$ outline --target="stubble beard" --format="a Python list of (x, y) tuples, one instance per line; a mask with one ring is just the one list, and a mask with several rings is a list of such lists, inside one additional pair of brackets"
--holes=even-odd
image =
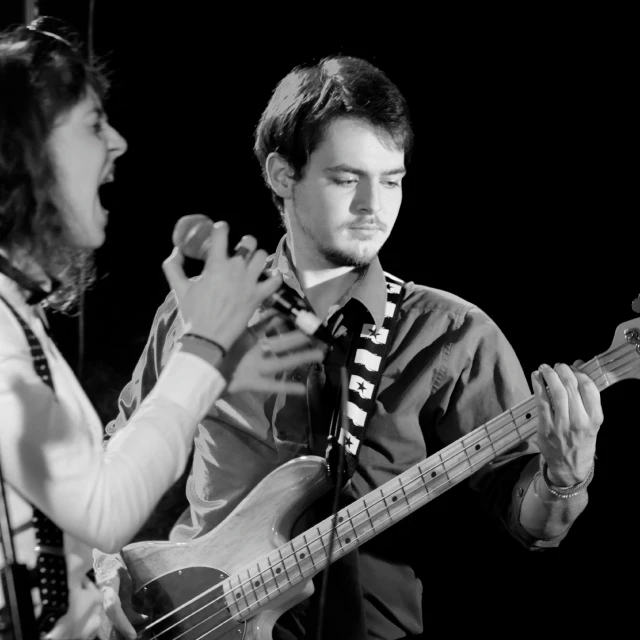
[(331, 247), (324, 246), (310, 228), (304, 223), (303, 219), (298, 213), (298, 202), (294, 196), (292, 215), (295, 219), (298, 227), (306, 239), (309, 246), (313, 248), (318, 255), (330, 265), (336, 267), (350, 267), (359, 268), (367, 266), (376, 258), (384, 242), (379, 247), (373, 247), (362, 255), (356, 255), (347, 251)]

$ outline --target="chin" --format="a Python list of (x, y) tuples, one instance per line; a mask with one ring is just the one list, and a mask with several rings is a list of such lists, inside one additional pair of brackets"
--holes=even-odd
[(357, 250), (337, 247), (323, 250), (323, 257), (335, 266), (344, 267), (363, 267), (368, 265), (375, 259), (379, 252), (380, 248), (376, 246), (364, 249)]

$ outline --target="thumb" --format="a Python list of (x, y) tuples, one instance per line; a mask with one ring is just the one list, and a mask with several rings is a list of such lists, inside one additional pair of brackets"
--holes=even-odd
[(137, 637), (137, 633), (124, 611), (122, 605), (122, 603), (119, 596), (111, 586), (102, 588), (104, 610), (107, 617), (111, 622), (117, 631), (118, 631), (125, 637), (133, 640)]
[(162, 266), (163, 271), (171, 289), (175, 291), (179, 299), (182, 298), (185, 291), (188, 285), (188, 279), (185, 274), (183, 269), (184, 261), (184, 257), (179, 248), (175, 246), (170, 256), (163, 261)]
[(283, 282), (281, 274), (276, 274), (263, 281), (258, 283), (256, 287), (256, 297), (255, 299), (258, 304), (262, 303), (268, 297), (279, 289)]

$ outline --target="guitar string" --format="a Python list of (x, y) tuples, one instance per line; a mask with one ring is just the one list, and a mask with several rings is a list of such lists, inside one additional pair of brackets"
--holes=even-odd
[[(232, 592), (239, 588), (242, 592), (245, 600), (248, 604), (248, 599), (244, 592), (244, 587), (254, 581), (256, 577), (262, 578), (260, 585), (265, 590), (266, 595), (256, 599), (255, 604), (249, 604), (242, 609), (238, 609), (237, 615), (240, 615), (250, 610), (260, 604), (263, 600), (271, 598), (274, 594), (268, 591), (267, 586), (271, 587), (271, 583), (274, 582), (276, 591), (281, 591), (282, 586), (278, 586), (276, 576), (268, 577), (265, 581), (264, 576), (270, 573), (273, 574), (273, 565), (269, 564), (269, 568), (264, 570), (258, 569), (258, 576), (253, 576), (230, 591)], [(421, 480), (426, 487), (425, 476), (433, 470), (433, 466), (428, 469), (421, 470), (418, 476), (410, 480), (404, 485), (400, 484), (399, 488), (393, 491), (394, 494), (400, 490), (405, 494), (407, 506), (400, 509), (392, 516), (388, 517), (377, 525), (373, 525), (373, 519), (368, 515), (364, 517), (369, 521), (374, 530), (385, 524), (413, 506), (409, 501), (410, 496), (420, 487), (410, 490), (408, 494), (405, 490), (410, 485)], [(489, 455), (482, 458), (473, 463), (469, 460), (468, 456), (461, 462), (456, 464), (455, 466), (469, 462), (469, 466), (459, 473), (452, 476), (445, 471), (448, 480), (430, 490), (433, 494), (444, 486), (451, 484), (452, 480), (466, 473), (474, 467), (493, 456)], [(355, 519), (389, 498), (391, 494), (387, 497), (383, 493), (381, 498), (368, 505), (365, 503), (364, 509), (355, 514), (348, 514), (348, 518), (344, 525), (350, 524), (355, 536), (357, 542), (360, 540), (353, 524)], [(597, 357), (582, 365), (581, 370), (586, 373), (593, 373), (599, 369), (602, 372), (592, 380), (597, 384), (600, 379), (605, 378), (605, 382), (603, 388), (610, 384), (606, 379), (606, 373), (598, 364), (598, 359)], [(153, 636), (153, 639), (158, 638), (172, 629), (178, 624), (186, 620), (196, 614), (201, 612), (208, 607), (226, 598), (224, 594), (204, 604), (204, 606), (179, 620), (171, 626), (161, 631), (157, 636)], [(166, 619), (168, 616), (173, 615), (186, 606), (209, 594), (221, 585), (219, 584), (200, 594), (195, 598), (170, 612), (147, 627), (146, 630), (150, 630), (155, 625)], [(323, 538), (329, 534), (320, 532), (321, 523), (315, 527), (320, 533), (320, 536), (308, 542), (306, 540), (302, 546), (310, 550), (310, 545), (320, 540), (321, 547), (320, 556), (326, 556), (326, 550)], [(627, 347), (627, 352), (620, 357), (611, 359), (611, 363), (622, 360), (629, 354), (633, 355), (635, 348), (629, 349), (629, 345), (624, 344), (608, 352), (603, 356), (608, 356), (616, 352), (621, 348)], [(493, 432), (498, 432), (513, 423), (515, 425), (516, 419), (512, 418), (506, 425), (503, 424), (485, 425), (485, 430), (489, 433), (489, 426), (493, 427)], [(299, 549), (296, 551), (293, 547), (293, 540), (287, 544), (292, 548), (293, 552), (283, 558), (280, 552), (281, 559), (276, 564), (282, 563), (286, 574), (287, 572), (285, 561), (299, 553)], [(501, 453), (508, 450), (514, 446), (514, 442), (510, 442), (500, 448), (492, 447), (497, 456)], [(442, 462), (436, 464), (436, 467), (444, 464), (464, 451), (465, 455), (468, 447), (464, 447), (454, 455), (444, 459), (441, 458)], [(213, 614), (179, 636), (176, 636), (176, 639), (189, 632), (199, 625), (209, 620), (222, 612), (218, 611)], [(525, 425), (534, 421), (537, 417), (537, 407), (532, 409), (535, 415), (532, 412), (532, 417), (519, 427), (516, 424), (516, 430), (521, 428)], [(524, 410), (525, 405), (529, 403), (534, 397), (530, 397), (519, 405), (504, 413), (512, 413), (514, 409), (520, 409)], [(313, 572), (316, 570), (316, 564), (313, 560), (313, 556), (317, 554), (317, 551), (310, 551), (309, 559), (311, 560)], [(300, 578), (304, 579), (305, 570), (300, 568), (299, 562), (295, 563), (301, 576), (294, 578), (298, 580)], [(204, 634), (207, 635), (216, 630), (229, 621), (229, 619)], [(521, 438), (521, 442), (533, 435), (534, 429), (530, 428), (531, 433)], [(634, 365), (626, 369), (623, 373), (632, 371), (638, 367)], [(621, 367), (610, 369), (610, 373), (618, 373)], [(499, 436), (510, 435), (511, 431)], [(341, 547), (338, 551), (339, 554), (345, 547)], [(292, 585), (292, 579), (286, 580)], [(330, 561), (334, 560), (333, 553)], [(385, 504), (385, 508), (389, 511), (388, 507)], [(537, 428), (537, 425), (529, 425), (532, 426)], [(503, 416), (498, 416), (495, 420)], [(348, 512), (348, 507), (344, 510)], [(260, 561), (256, 562), (259, 566)], [(476, 442), (471, 444), (475, 446)], [(478, 430), (474, 430), (471, 434)], [(198, 638), (205, 637), (204, 635)]]
[[(213, 589), (208, 590), (202, 594), (201, 594), (188, 603), (171, 612), (162, 618), (151, 625), (156, 624), (164, 619), (170, 615), (172, 615), (185, 606), (194, 602), (198, 599), (205, 596), (210, 594), (216, 588), (211, 588)], [(379, 500), (374, 503), (368, 506), (367, 506), (365, 502), (365, 509), (361, 511), (356, 514), (349, 514), (349, 524), (358, 516), (365, 512), (365, 510), (370, 509), (378, 504), (381, 500)], [(593, 369), (594, 369), (593, 365), (595, 365), (595, 371), (599, 368), (597, 364), (597, 359), (593, 358), (590, 362), (586, 363), (582, 366), (583, 371), (588, 368), (592, 369), (590, 373), (593, 373)], [(425, 473), (421, 473), (421, 475), (407, 482), (405, 485), (401, 485), (400, 489), (403, 489), (407, 487), (412, 483), (416, 481), (424, 478), (424, 475), (430, 471), (431, 471), (432, 467), (428, 468), (430, 469), (425, 470)], [(202, 607), (198, 610), (186, 617), (190, 617), (196, 613), (200, 612), (211, 604), (213, 604), (225, 597), (224, 595), (219, 597), (214, 600), (207, 603)], [(320, 538), (313, 539), (310, 543), (305, 540), (305, 544), (302, 546), (306, 546), (309, 550), (310, 544), (319, 540), (320, 540), (324, 551), (326, 551), (324, 547), (324, 543), (322, 541), (322, 537), (329, 534), (322, 534), (321, 532)], [(277, 584), (277, 578), (273, 577), (265, 581), (263, 579), (262, 584), (269, 585), (274, 580), (276, 587), (278, 591), (282, 589)], [(285, 568), (286, 573), (286, 565), (285, 561), (295, 555), (295, 552), (283, 558), (280, 552), (281, 560), (277, 564), (281, 562)], [(273, 565), (270, 565), (268, 570), (261, 570), (258, 568), (259, 572), (259, 576), (262, 577), (269, 571), (273, 574)], [(248, 610), (250, 610), (252, 606), (254, 606), (265, 598), (258, 599), (254, 605), (249, 605), (242, 610), (239, 610), (238, 614), (241, 614)], [(253, 580), (255, 577), (251, 578), (245, 582), (239, 584), (237, 588), (239, 587), (244, 595), (244, 589), (243, 587)], [(435, 492), (447, 483), (442, 483), (444, 484), (439, 485), (431, 490)], [(612, 362), (623, 359), (628, 354), (624, 354), (621, 358), (614, 358)], [(494, 424), (494, 430), (497, 431), (501, 428), (504, 428), (505, 425), (498, 425), (496, 429)], [(595, 382), (600, 378), (604, 377), (604, 371), (594, 380)], [(310, 558), (313, 564), (315, 570), (315, 563), (313, 563), (313, 556), (315, 552), (311, 552), (311, 556)], [(302, 570), (299, 567), (299, 563), (295, 563), (298, 565), (298, 569), (303, 576)], [(173, 626), (163, 631), (165, 632), (171, 629), (176, 625), (171, 625)], [(452, 458), (443, 459), (443, 463), (451, 459)], [(480, 458), (479, 462), (483, 462), (486, 458)], [(288, 544), (291, 545), (292, 550), (293, 548), (293, 540)], [(265, 592), (267, 592), (267, 599), (270, 595), (265, 587)], [(520, 407), (521, 407), (528, 401), (524, 401), (526, 402), (521, 403)], [(248, 602), (247, 596), (245, 594), (244, 599)], [(508, 443), (507, 447), (511, 447), (511, 443)], [(320, 529), (320, 525), (317, 526), (318, 532)], [(473, 468), (473, 464), (471, 464), (469, 468)], [(508, 423), (515, 422), (515, 420), (512, 420)], [(387, 521), (384, 521), (380, 524), (383, 524)], [(207, 620), (211, 618), (214, 616), (210, 616)], [(631, 367), (632, 371), (635, 367)], [(461, 474), (457, 474), (454, 478)], [(385, 499), (384, 494), (382, 500)], [(529, 438), (529, 435), (525, 436)], [(503, 449), (507, 449), (504, 446)], [(474, 463), (477, 465), (478, 462)], [(614, 351), (612, 349), (611, 353)], [(518, 407), (514, 407), (514, 408), (520, 408)], [(367, 518), (370, 520), (372, 518)], [(352, 528), (354, 528), (353, 526), (352, 524)], [(614, 370), (611, 371), (614, 372)], [(375, 530), (375, 524), (374, 527)], [(625, 346), (627, 345), (622, 345)], [(609, 354), (604, 354), (607, 355)], [(525, 439), (527, 438), (522, 438)]]

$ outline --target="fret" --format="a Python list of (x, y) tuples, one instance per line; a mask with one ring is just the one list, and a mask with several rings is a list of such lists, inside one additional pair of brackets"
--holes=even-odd
[[(489, 431), (489, 427), (495, 425), (495, 430), (499, 430), (503, 428), (507, 424), (511, 421), (509, 419), (505, 414), (492, 421), (483, 427), (480, 427), (485, 434), (485, 439), (486, 441), (495, 454), (495, 449), (493, 445), (492, 438), (492, 432)], [(506, 423), (502, 422), (506, 419)], [(483, 445), (483, 447), (487, 445)]]
[(400, 484), (400, 488), (402, 492), (403, 496), (403, 501), (406, 505), (407, 510), (408, 509), (409, 513), (411, 513), (411, 504), (409, 503), (407, 494), (404, 483), (402, 480), (402, 476), (401, 475)]
[(253, 601), (246, 599), (249, 603), (249, 610), (255, 609), (259, 602), (259, 598), (256, 590), (260, 588), (262, 584), (262, 580), (259, 576), (253, 577), (248, 569), (247, 572), (247, 580), (244, 582), (248, 585), (249, 595)]
[(469, 457), (468, 449), (463, 440), (462, 445), (462, 450), (465, 456), (468, 466), (469, 470), (473, 468), (473, 463), (470, 456)]
[[(281, 587), (279, 583), (278, 582), (278, 576), (275, 572), (272, 564), (270, 556), (267, 556), (266, 561), (267, 561), (269, 570), (271, 574), (272, 579), (275, 586), (275, 590), (279, 593), (281, 592)], [(281, 576), (281, 571), (280, 574)]]
[(524, 427), (537, 417), (537, 410), (530, 408), (516, 418), (516, 422), (515, 424), (518, 435), (522, 438), (521, 431), (522, 427)]
[(298, 536), (298, 537), (291, 541), (292, 553), (292, 557), (301, 576), (304, 577), (305, 573), (304, 565), (307, 564), (307, 553), (304, 549), (304, 545), (302, 545), (302, 549), (294, 547), (294, 543), (299, 542), (302, 536)]
[[(451, 449), (444, 449), (439, 452), (439, 457), (446, 460), (445, 464), (449, 467), (449, 471), (447, 473), (447, 479), (451, 482), (459, 471), (460, 466), (465, 470), (471, 469), (472, 467), (469, 459), (468, 448), (465, 441), (463, 440), (450, 445)], [(451, 475), (451, 471), (455, 472), (453, 476)]]
[(442, 452), (440, 452), (437, 454), (440, 461), (440, 465), (438, 465), (442, 467), (442, 472), (445, 476), (446, 477), (446, 481), (449, 482), (449, 475), (444, 460), (442, 456)]
[(264, 598), (262, 594), (261, 596), (261, 592), (264, 592), (264, 596), (269, 597), (270, 595), (269, 591), (265, 582), (265, 571), (261, 569), (259, 562), (256, 566), (257, 574), (252, 577), (252, 583), (253, 589), (256, 599), (256, 603)]
[(611, 383), (608, 377), (605, 369), (601, 362), (599, 357), (594, 358), (596, 369), (590, 376), (595, 383), (598, 389), (601, 391), (607, 388)]
[(278, 547), (277, 551), (279, 559), (277, 565), (282, 565), (282, 569), (280, 566), (276, 566), (275, 572), (279, 575), (283, 569), (287, 580), (290, 584), (292, 581), (291, 576), (290, 576), (285, 563), (282, 553), (282, 547)]
[(326, 545), (324, 540), (324, 536), (328, 535), (325, 531), (324, 534), (318, 525), (315, 528), (319, 545), (323, 559), (328, 559), (328, 545)]
[(510, 430), (505, 430), (500, 433), (499, 437), (492, 439), (492, 447), (496, 456), (499, 455), (498, 451), (503, 451), (516, 445), (522, 440), (514, 427), (516, 427), (515, 420)]
[[(363, 497), (361, 500), (364, 510), (366, 514), (366, 523), (368, 523), (370, 527), (374, 532), (375, 530), (375, 524), (372, 518), (370, 513), (370, 509), (366, 502), (366, 497)], [(356, 538), (357, 540), (358, 536), (356, 533)]]
[[(393, 489), (390, 495), (390, 500), (393, 506), (395, 504), (395, 508), (393, 511), (389, 509), (391, 515), (397, 518), (397, 514), (402, 512), (402, 503), (401, 496), (397, 494), (403, 491), (401, 479), (396, 478), (393, 482), (398, 486)], [(428, 489), (425, 484), (425, 488), (428, 493)], [(424, 482), (424, 478), (421, 473), (422, 478)]]
[(286, 545), (286, 549), (288, 552), (284, 559), (285, 565), (287, 564), (287, 561), (289, 561), (287, 573), (292, 572), (295, 568), (298, 574), (302, 576), (302, 572), (296, 557), (295, 550), (293, 546), (293, 541)]
[[(246, 612), (246, 610), (250, 610), (251, 606), (248, 599), (246, 594), (245, 587), (246, 581), (241, 578), (240, 574), (237, 574), (237, 578), (238, 584), (233, 590), (233, 594), (235, 603), (239, 614)], [(242, 607), (240, 606), (242, 602)]]
[[(379, 489), (380, 495), (382, 496), (384, 507), (386, 510), (390, 519), (391, 519), (395, 518), (389, 506), (388, 502), (391, 497), (392, 503), (398, 500), (396, 496), (396, 500), (393, 500), (393, 497), (385, 495), (383, 489)], [(425, 484), (425, 490), (426, 488), (426, 482)]]
[[(351, 529), (351, 533), (344, 533), (344, 540), (347, 545), (352, 543), (354, 539), (358, 539), (358, 533), (355, 526), (354, 521), (354, 517), (349, 509), (345, 507), (344, 511), (347, 515), (347, 522)], [(352, 511), (360, 501), (359, 501), (349, 506)]]
[(303, 533), (302, 536), (307, 551), (305, 555), (306, 556), (301, 555), (305, 552), (301, 552), (300, 559), (304, 559), (305, 556), (306, 557), (310, 560), (313, 567), (314, 569), (315, 567), (315, 563), (313, 559), (313, 553), (309, 546), (309, 543), (307, 542), (306, 533)]

